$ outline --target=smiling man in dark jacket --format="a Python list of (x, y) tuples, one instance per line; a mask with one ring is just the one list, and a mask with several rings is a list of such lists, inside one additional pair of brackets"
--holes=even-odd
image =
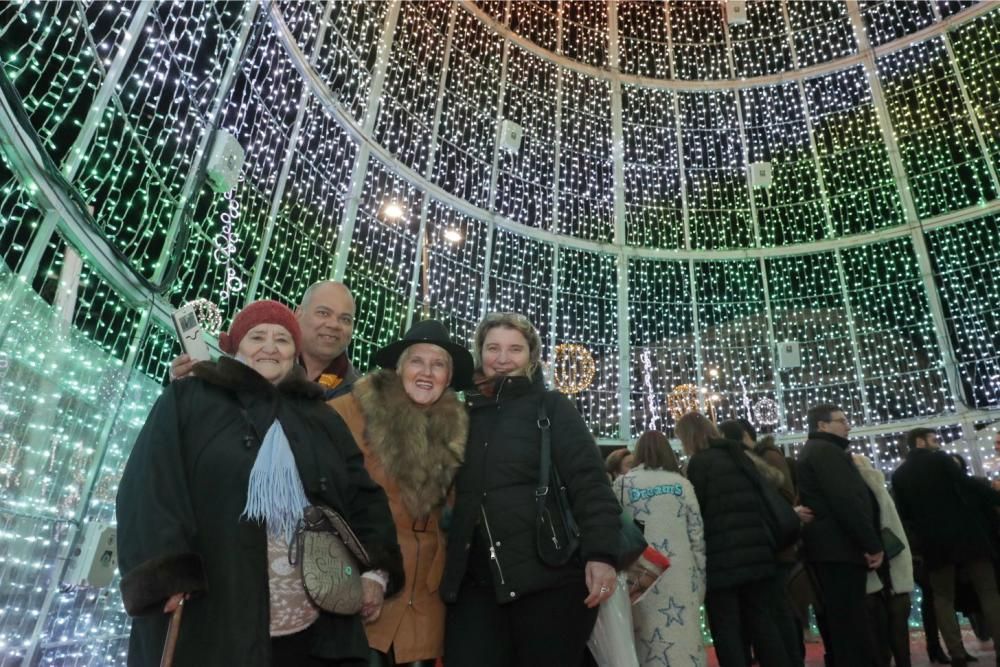
[(877, 504), (848, 453), (850, 424), (845, 414), (837, 405), (823, 404), (811, 408), (808, 413), (809, 437), (800, 455), (797, 469), (801, 503), (813, 510), (816, 519), (803, 530), (806, 561), (811, 563), (818, 581), (826, 632), (824, 636), (829, 663), (837, 667), (866, 667), (873, 664), (873, 655), (867, 639), (868, 626), (865, 609), (866, 582), (868, 570), (878, 568), (883, 558)]
[(978, 483), (964, 474), (949, 456), (938, 448), (936, 434), (930, 429), (919, 428), (911, 431), (906, 438), (910, 450), (905, 461), (892, 476), (893, 490), (900, 516), (917, 552), (922, 555), (929, 575), (938, 625), (955, 667), (968, 663), (954, 607), (956, 570), (966, 573), (975, 590), (994, 641), (1000, 636), (1000, 604), (992, 559), (995, 555), (990, 532), (989, 513), (1000, 504), (1000, 494), (987, 485)]

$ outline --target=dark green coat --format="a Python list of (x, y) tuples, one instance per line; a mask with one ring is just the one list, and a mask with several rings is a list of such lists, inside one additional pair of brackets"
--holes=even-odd
[[(270, 667), (268, 563), (264, 528), (239, 518), (245, 505), (249, 475), (262, 439), (276, 414), (288, 438), (306, 494), (312, 502), (325, 504), (343, 513), (371, 554), (375, 567), (389, 571), (393, 590), (402, 585), (401, 559), (385, 494), (365, 473), (362, 456), (341, 418), (322, 401), (322, 387), (306, 381), (298, 367), (277, 388), (241, 362), (226, 358), (197, 365), (192, 378), (172, 383), (154, 405), (127, 463), (117, 497), (119, 559), (125, 608), (134, 617), (128, 659), (128, 665), (158, 665), (169, 618), (161, 611), (168, 596), (187, 590), (195, 595), (186, 605), (176, 655), (177, 665)], [(365, 659), (369, 650), (360, 619), (323, 613), (315, 624), (313, 654), (339, 660)]]

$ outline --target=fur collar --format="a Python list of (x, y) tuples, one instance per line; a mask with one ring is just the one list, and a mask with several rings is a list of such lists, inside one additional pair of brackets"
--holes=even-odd
[(381, 462), (387, 474), (399, 487), (403, 503), (414, 517), (423, 518), (444, 503), (458, 468), (463, 461), (468, 428), (468, 415), (453, 390), (447, 389), (436, 403), (426, 408), (419, 408), (405, 393), (400, 379), (393, 370), (378, 370), (356, 381), (352, 391), (366, 419), (366, 440), (371, 451)]
[[(266, 393), (275, 387), (252, 368), (234, 358), (221, 356), (217, 361), (206, 361), (197, 363), (191, 373), (208, 383), (234, 391), (244, 391), (252, 393)], [(280, 393), (294, 395), (312, 399), (322, 398), (324, 387), (308, 381), (302, 368), (295, 363), (287, 376), (276, 387)]]
[(763, 478), (779, 489), (784, 485), (785, 480), (782, 472), (768, 463), (758, 455), (750, 450), (745, 450), (746, 454), (751, 461), (758, 472)]

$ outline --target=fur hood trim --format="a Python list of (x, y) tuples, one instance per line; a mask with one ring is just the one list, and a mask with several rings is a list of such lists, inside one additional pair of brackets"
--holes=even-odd
[(366, 419), (366, 440), (371, 451), (381, 462), (387, 474), (399, 486), (402, 502), (415, 518), (424, 518), (444, 503), (456, 473), (463, 460), (468, 430), (468, 415), (453, 390), (447, 388), (437, 402), (425, 408), (418, 407), (407, 395), (397, 374), (391, 370), (378, 370), (354, 382), (352, 391)]
[[(192, 374), (210, 384), (222, 387), (235, 392), (264, 393), (274, 390), (275, 386), (249, 366), (231, 357), (221, 357), (216, 361), (199, 362), (194, 366)], [(321, 385), (308, 381), (303, 369), (295, 363), (285, 378), (275, 387), (280, 393), (294, 395), (312, 399), (322, 398), (324, 389)]]
[(774, 486), (780, 489), (784, 483), (784, 475), (781, 471), (769, 464), (762, 458), (750, 450), (744, 450), (747, 456), (762, 477)]

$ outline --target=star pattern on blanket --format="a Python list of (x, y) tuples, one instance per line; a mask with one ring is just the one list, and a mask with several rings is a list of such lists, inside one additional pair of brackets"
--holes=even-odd
[(670, 596), (667, 607), (658, 609), (659, 612), (665, 616), (666, 620), (666, 626), (669, 627), (675, 623), (679, 625), (684, 625), (683, 617), (683, 613), (686, 606), (678, 604), (673, 596)]
[(666, 667), (669, 667), (669, 663), (665, 653), (674, 646), (674, 642), (664, 640), (658, 627), (649, 639), (640, 639), (639, 643), (641, 647), (640, 651), (643, 656), (641, 662), (645, 665), (651, 665), (660, 662)]

